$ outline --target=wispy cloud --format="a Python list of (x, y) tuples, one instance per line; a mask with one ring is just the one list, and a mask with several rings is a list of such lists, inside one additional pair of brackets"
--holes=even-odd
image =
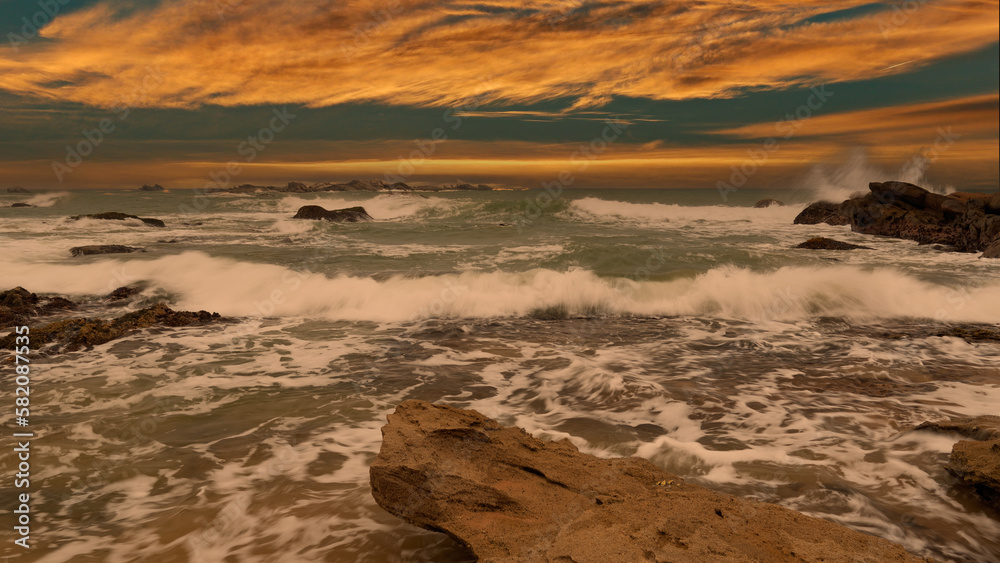
[[(965, 97), (956, 99), (846, 112), (814, 117), (808, 120), (797, 133), (802, 138), (821, 137), (828, 141), (837, 141), (860, 145), (909, 144), (933, 139), (938, 128), (949, 128), (962, 135), (967, 145), (971, 139), (983, 139), (992, 140), (995, 147), (1000, 115), (1000, 94), (993, 94)], [(715, 133), (749, 139), (764, 139), (778, 134), (774, 123), (762, 123), (717, 131)]]
[[(998, 40), (998, 5), (997, 1), (941, 0), (922, 5), (899, 25), (889, 25), (883, 12), (819, 23), (823, 14), (868, 4), (860, 0), (835, 2), (814, 0), (795, 2), (709, 0), (683, 4), (661, 0), (577, 1), (346, 0), (295, 3), (276, 0), (173, 0), (120, 12), (109, 1), (57, 17), (40, 32), (48, 41), (31, 42), (17, 50), (0, 47), (0, 88), (19, 95), (103, 106), (193, 107), (206, 104), (229, 106), (284, 103), (323, 106), (362, 101), (419, 106), (454, 105), (470, 99), (501, 104), (525, 103), (568, 98), (572, 110), (593, 110), (617, 95), (660, 100), (699, 97), (730, 97), (749, 89), (773, 89), (805, 84), (865, 79), (908, 71), (931, 60), (977, 49)], [(165, 80), (147, 89), (141, 83), (153, 67)]]

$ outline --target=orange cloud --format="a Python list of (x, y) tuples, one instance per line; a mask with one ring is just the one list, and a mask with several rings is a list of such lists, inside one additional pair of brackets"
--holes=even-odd
[(747, 88), (781, 88), (793, 85), (864, 79), (902, 72), (935, 59), (980, 48), (997, 40), (999, 11), (997, 1), (943, 0), (922, 4), (910, 13), (892, 11), (823, 23), (801, 23), (816, 15), (866, 4), (865, 0), (792, 2), (709, 0), (697, 3), (637, 0), (604, 3), (576, 0), (527, 1), (345, 0), (313, 2), (282, 2), (278, 0), (179, 0), (120, 14), (109, 2), (57, 17), (40, 32), (48, 40), (0, 51), (0, 88), (21, 95), (103, 106), (193, 107), (198, 105), (299, 104), (318, 106), (364, 101), (423, 106), (471, 102), (524, 103), (569, 96), (574, 109), (602, 106), (614, 95), (661, 99), (732, 96)]

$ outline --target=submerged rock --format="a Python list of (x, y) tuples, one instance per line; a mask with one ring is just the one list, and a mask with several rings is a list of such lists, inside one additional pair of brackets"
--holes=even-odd
[(336, 222), (360, 222), (374, 220), (361, 206), (337, 210), (327, 210), (321, 206), (309, 205), (300, 208), (293, 218), (298, 219), (324, 220)]
[(773, 199), (767, 198), (769, 199), (763, 199), (755, 203), (753, 207), (756, 208), (766, 208), (774, 206), (782, 207), (786, 205), (779, 200)]
[(808, 224), (808, 225), (825, 223), (831, 225), (837, 226), (849, 224), (849, 219), (841, 213), (839, 204), (826, 201), (821, 201), (810, 204), (792, 220), (794, 224)]
[(142, 288), (123, 286), (116, 289), (106, 296), (105, 299), (109, 301), (118, 301), (126, 299), (141, 292)]
[(579, 452), (570, 441), (544, 442), (515, 427), (505, 427), (477, 412), (409, 400), (399, 406), (382, 429), (383, 445), (370, 470), (372, 493), (378, 504), (394, 515), (429, 530), (444, 532), (469, 548), (481, 560), (493, 562), (629, 562), (652, 561), (691, 562), (716, 561), (922, 561), (894, 543), (774, 505), (721, 494), (687, 482), (640, 458), (601, 459)]
[[(87, 318), (73, 318), (57, 321), (43, 326), (31, 327), (31, 346), (36, 349), (47, 344), (53, 344), (59, 352), (68, 352), (105, 343), (121, 337), (134, 330), (158, 325), (172, 327), (177, 327), (223, 320), (218, 313), (210, 313), (205, 311), (191, 312), (180, 312), (174, 311), (161, 302), (150, 307), (129, 313), (110, 321)], [(12, 332), (0, 340), (0, 348), (9, 349), (13, 344), (16, 334)]]
[(71, 255), (75, 257), (77, 256), (121, 253), (146, 252), (141, 248), (118, 245), (88, 245), (86, 246), (74, 247), (70, 249)]
[(84, 218), (102, 220), (118, 220), (123, 221), (129, 219), (137, 219), (148, 225), (161, 228), (165, 227), (165, 223), (161, 220), (153, 218), (145, 218), (118, 212), (107, 212), (103, 213), (73, 216), (69, 219), (76, 220)]
[(840, 250), (867, 249), (871, 249), (870, 247), (843, 242), (823, 237), (814, 237), (794, 247), (798, 249)]
[(927, 421), (917, 426), (916, 430), (928, 431), (942, 433), (955, 433), (976, 440), (985, 440), (1000, 439), (1000, 416), (992, 415), (986, 415), (978, 417), (964, 418), (934, 422)]
[(21, 202), (18, 202), (11, 204), (10, 208), (33, 208), (37, 206), (35, 206), (27, 203)]

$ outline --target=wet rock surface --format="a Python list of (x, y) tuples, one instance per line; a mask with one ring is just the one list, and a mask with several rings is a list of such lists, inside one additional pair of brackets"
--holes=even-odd
[(1000, 510), (1000, 415), (984, 415), (976, 417), (955, 419), (923, 423), (915, 428), (919, 431), (927, 431), (939, 433), (954, 433), (970, 439), (957, 442), (953, 447), (949, 462), (944, 468), (951, 474), (971, 487), (985, 503)]
[(840, 212), (840, 204), (825, 201), (821, 201), (810, 204), (792, 220), (794, 224), (821, 224), (823, 223), (836, 226), (849, 224), (849, 219)]
[(816, 237), (803, 242), (793, 248), (800, 249), (829, 250), (841, 250), (870, 249), (870, 247), (843, 242), (823, 237)]
[(145, 218), (118, 212), (106, 212), (96, 214), (80, 215), (69, 217), (73, 220), (86, 219), (105, 220), (115, 220), (124, 221), (128, 219), (137, 219), (148, 225), (161, 228), (166, 227), (165, 223), (161, 220), (153, 218)]
[(619, 562), (660, 561), (683, 562), (724, 561), (922, 561), (894, 543), (774, 505), (717, 493), (687, 482), (640, 458), (601, 459), (581, 453), (567, 440), (544, 442), (515, 427), (505, 427), (477, 412), (409, 400), (399, 405), (383, 428), (383, 445), (370, 470), (372, 494), (380, 506), (406, 521), (431, 530), (444, 532), (468, 547), (479, 560), (495, 562)]
[[(70, 318), (39, 326), (30, 326), (31, 346), (36, 349), (46, 345), (53, 345), (49, 351), (60, 352), (69, 352), (102, 344), (121, 337), (134, 330), (156, 326), (177, 327), (225, 320), (218, 313), (174, 311), (161, 302), (150, 307), (131, 312), (109, 321), (98, 318)], [(0, 340), (0, 348), (10, 349), (13, 345), (16, 334), (12, 332)]]
[(328, 210), (320, 206), (312, 205), (301, 207), (293, 218), (298, 219), (325, 220), (335, 222), (364, 222), (374, 220), (364, 208), (359, 206), (337, 210)]
[(132, 247), (121, 245), (85, 245), (87, 246), (74, 247), (70, 249), (71, 255), (75, 257), (79, 256), (122, 253), (145, 252), (143, 248)]

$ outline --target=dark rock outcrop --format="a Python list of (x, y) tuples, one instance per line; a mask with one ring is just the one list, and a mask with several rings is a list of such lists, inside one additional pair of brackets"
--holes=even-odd
[(763, 199), (757, 202), (752, 206), (755, 208), (766, 208), (774, 206), (782, 207), (786, 205), (780, 201), (775, 199), (767, 198), (768, 199)]
[(871, 249), (870, 247), (848, 243), (822, 237), (814, 237), (794, 247), (798, 249), (836, 250)]
[(165, 223), (161, 220), (153, 218), (145, 218), (118, 212), (106, 212), (104, 213), (72, 216), (70, 219), (77, 220), (85, 218), (89, 219), (106, 220), (117, 220), (124, 221), (128, 219), (137, 219), (148, 225), (161, 228), (165, 227)]
[(327, 210), (320, 206), (311, 205), (301, 207), (293, 218), (298, 219), (324, 220), (336, 222), (360, 222), (374, 220), (363, 207), (355, 207), (337, 210)]
[(21, 202), (18, 202), (11, 204), (10, 208), (32, 208), (37, 206), (35, 206), (27, 203)]
[[(178, 312), (172, 310), (164, 304), (160, 303), (150, 307), (129, 313), (110, 321), (88, 318), (72, 318), (58, 321), (42, 326), (31, 327), (31, 342), (34, 349), (51, 343), (57, 352), (68, 352), (102, 344), (121, 337), (134, 330), (155, 326), (177, 327), (223, 320), (218, 313), (210, 313), (205, 311), (191, 312)], [(0, 349), (10, 349), (17, 334), (13, 332), (0, 340)]]
[(745, 500), (691, 484), (641, 458), (600, 459), (580, 452), (570, 441), (542, 442), (516, 427), (505, 427), (477, 412), (409, 400), (399, 406), (382, 429), (383, 445), (370, 470), (372, 494), (380, 506), (412, 524), (448, 534), (469, 548), (480, 560), (494, 562), (581, 562), (828, 561), (922, 561), (894, 543), (771, 504)]
[(164, 187), (158, 184), (151, 185), (145, 184), (138, 189), (139, 191), (154, 192), (159, 192), (166, 191)]
[(18, 186), (8, 187), (6, 191), (9, 193), (13, 193), (28, 194), (33, 192), (25, 188)]
[(986, 247), (981, 258), (991, 258), (995, 259), (1000, 258), (1000, 240), (995, 240)]
[(841, 213), (840, 205), (830, 202), (822, 201), (812, 203), (796, 216), (793, 222), (795, 224), (805, 224), (809, 225), (825, 223), (831, 225), (837, 226), (849, 224), (849, 219)]
[(23, 325), (27, 324), (36, 317), (50, 314), (61, 310), (74, 309), (77, 304), (65, 298), (54, 296), (39, 296), (21, 287), (17, 287), (0, 293), (0, 328), (4, 328)]
[(921, 244), (937, 244), (950, 246), (961, 252), (980, 252), (990, 250), (988, 257), (994, 256), (998, 251), (992, 248), (1000, 239), (1000, 216), (991, 211), (993, 198), (962, 198), (936, 194), (914, 185), (901, 182), (874, 182), (869, 185), (870, 194), (846, 200), (841, 206), (841, 212), (849, 218), (853, 231), (867, 234), (880, 235), (916, 241)]
[(34, 316), (37, 312), (36, 308), (40, 300), (37, 295), (26, 290), (22, 287), (16, 287), (6, 291), (0, 292), (0, 327), (6, 327), (24, 324), (28, 318)]
[(87, 246), (74, 247), (70, 249), (71, 255), (75, 257), (77, 256), (122, 253), (145, 252), (143, 248), (132, 247), (121, 245), (85, 245)]

